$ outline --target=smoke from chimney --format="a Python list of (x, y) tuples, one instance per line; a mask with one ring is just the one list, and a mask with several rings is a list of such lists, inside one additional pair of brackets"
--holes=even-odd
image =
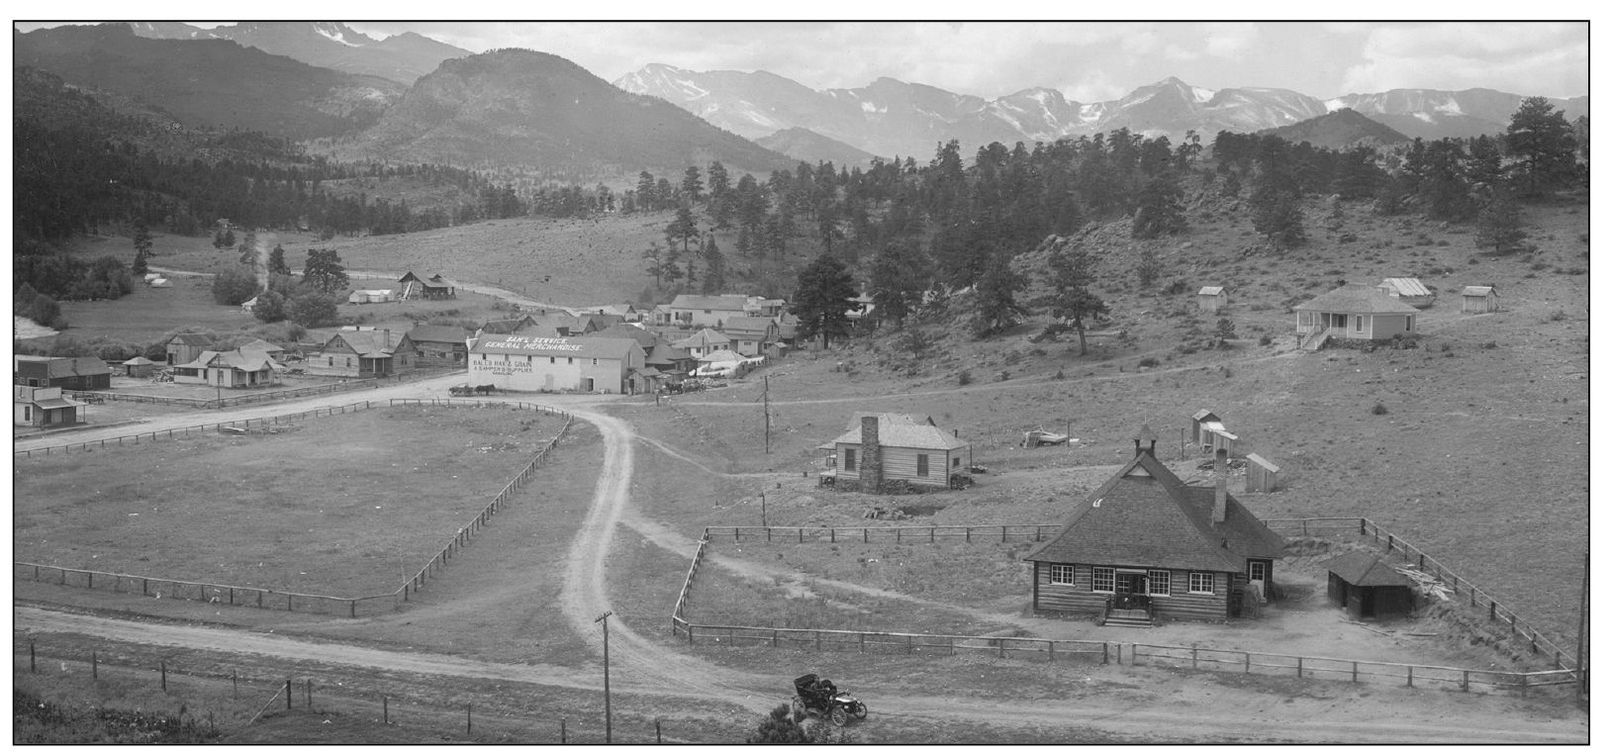
[(272, 233), (265, 236), (255, 236), (255, 261), (254, 270), (259, 281), (260, 292), (267, 292), (269, 288), (268, 262), (271, 247), (269, 242), (275, 237)]

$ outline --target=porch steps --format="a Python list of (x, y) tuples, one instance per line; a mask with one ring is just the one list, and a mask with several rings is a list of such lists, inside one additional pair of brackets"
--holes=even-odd
[(1300, 345), (1304, 350), (1317, 351), (1323, 347), (1329, 339), (1330, 335), (1329, 331), (1322, 330), (1308, 335)]
[(1103, 623), (1104, 626), (1137, 627), (1149, 628), (1154, 626), (1146, 609), (1112, 609)]

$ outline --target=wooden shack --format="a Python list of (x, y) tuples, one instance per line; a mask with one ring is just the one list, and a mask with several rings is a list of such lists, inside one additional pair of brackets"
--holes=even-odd
[(1228, 293), (1223, 286), (1205, 286), (1200, 289), (1197, 298), (1199, 311), (1216, 312), (1228, 304)]
[(1255, 453), (1250, 453), (1247, 457), (1245, 491), (1266, 493), (1276, 491), (1279, 487), (1279, 467)]
[(142, 378), (151, 376), (160, 367), (157, 363), (142, 356), (138, 356), (125, 361), (120, 364), (125, 376)]
[(1466, 286), (1461, 291), (1462, 304), (1461, 313), (1487, 313), (1497, 311), (1499, 307), (1497, 294), (1493, 286)]
[(1328, 570), (1328, 601), (1343, 608), (1356, 619), (1386, 619), (1410, 616), (1415, 606), (1413, 585), (1409, 578), (1370, 552), (1354, 551), (1333, 558), (1325, 563)]

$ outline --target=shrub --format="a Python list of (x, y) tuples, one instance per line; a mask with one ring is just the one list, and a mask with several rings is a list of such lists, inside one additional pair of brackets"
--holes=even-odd
[(973, 378), (971, 372), (965, 369), (959, 373), (957, 379), (959, 386), (967, 386), (973, 382)]
[(1159, 361), (1153, 357), (1146, 357), (1139, 360), (1137, 364), (1138, 368), (1151, 368), (1159, 366)]
[(29, 304), (27, 316), (40, 325), (58, 329), (66, 324), (61, 317), (60, 306), (55, 300), (48, 296), (40, 294), (35, 296)]
[(1389, 412), (1385, 405), (1379, 402), (1377, 402), (1370, 411), (1374, 415), (1384, 415)]
[(1259, 338), (1258, 343), (1261, 346), (1268, 346), (1272, 344), (1273, 340), (1271, 336), (1266, 333)]
[(254, 277), (234, 268), (217, 274), (213, 281), (211, 291), (215, 303), (222, 305), (240, 305), (254, 296), (257, 291), (257, 281)]

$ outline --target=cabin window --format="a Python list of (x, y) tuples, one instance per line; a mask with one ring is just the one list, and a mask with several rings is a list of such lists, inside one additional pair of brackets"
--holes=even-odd
[(852, 471), (856, 470), (856, 451), (853, 449), (844, 449), (844, 470), (848, 471)]
[(917, 454), (917, 476), (922, 477), (928, 476), (929, 471), (928, 454)]
[(1115, 569), (1108, 567), (1093, 567), (1092, 574), (1092, 592), (1100, 592), (1113, 593), (1115, 590)]
[(1050, 567), (1050, 583), (1056, 585), (1073, 585), (1075, 581), (1075, 566), (1067, 564), (1052, 564)]
[(533, 356), (529, 355), (526, 356), (526, 361), (528, 364), (533, 362)]
[(1209, 572), (1191, 572), (1189, 578), (1189, 593), (1196, 594), (1214, 594), (1214, 574)]
[(332, 367), (333, 367), (333, 357), (327, 357), (327, 366)]
[(550, 359), (550, 363), (551, 365), (556, 363), (556, 357), (551, 356)]
[(1356, 332), (1363, 332), (1363, 317), (1358, 315), (1353, 316), (1354, 330)]
[(1267, 574), (1266, 563), (1261, 561), (1248, 561), (1248, 572), (1249, 580), (1263, 581), (1267, 580)]
[(24, 406), (24, 417), (25, 421), (33, 421), (32, 410), (32, 406)]
[(1149, 570), (1147, 578), (1148, 590), (1148, 595), (1161, 596), (1167, 596), (1170, 594), (1171, 582), (1171, 573), (1167, 570)]
[(953, 468), (960, 466), (960, 456), (951, 458), (951, 464)]
[(597, 357), (592, 359), (592, 363), (593, 367), (598, 365), (598, 361)]
[(350, 357), (345, 358), (347, 368), (352, 366), (352, 358)]

